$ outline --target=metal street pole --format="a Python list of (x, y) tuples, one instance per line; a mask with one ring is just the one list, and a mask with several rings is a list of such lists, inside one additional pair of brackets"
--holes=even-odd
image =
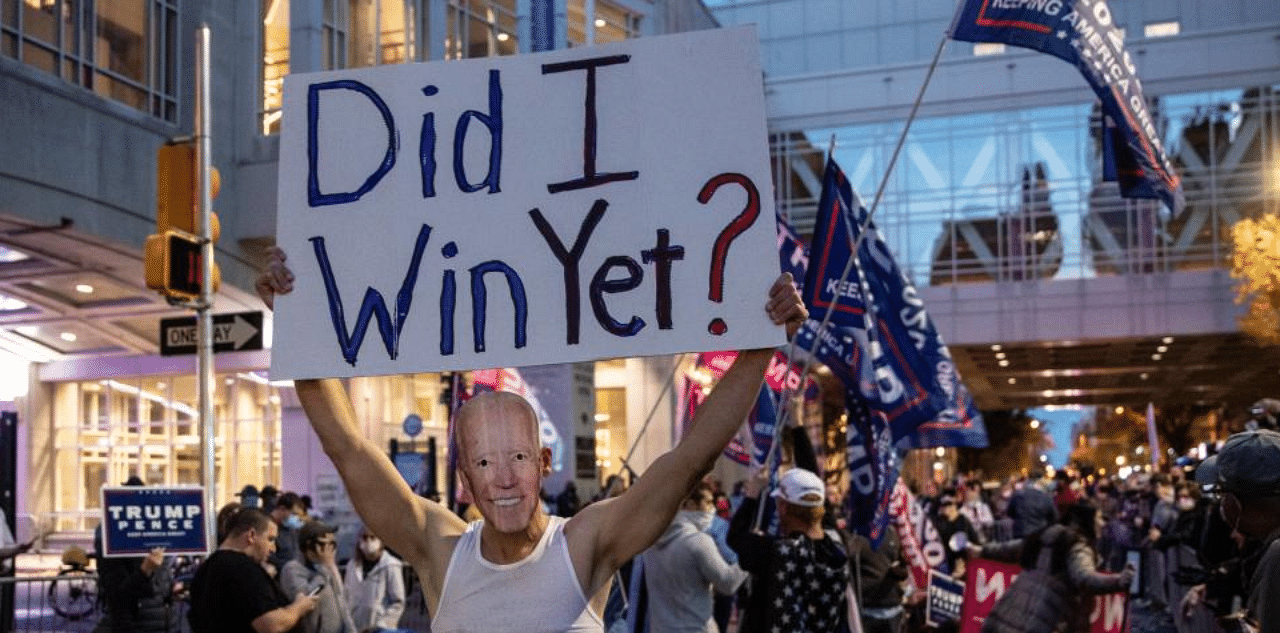
[(197, 73), (196, 82), (195, 134), (199, 167), (199, 183), (198, 212), (201, 243), (200, 273), (201, 285), (200, 297), (196, 306), (198, 353), (198, 405), (202, 436), (202, 480), (205, 490), (206, 521), (205, 528), (208, 547), (212, 550), (217, 548), (214, 516), (216, 512), (215, 438), (212, 399), (214, 384), (212, 314), (211, 314), (214, 257), (211, 224), (212, 207), (210, 134), (211, 130), (210, 63), (210, 29), (206, 22), (197, 29), (195, 53)]

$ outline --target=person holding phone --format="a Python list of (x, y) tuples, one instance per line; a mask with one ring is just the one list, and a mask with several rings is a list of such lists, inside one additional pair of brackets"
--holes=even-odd
[(219, 513), (220, 527), (226, 533), (217, 550), (202, 563), (191, 582), (191, 603), (188, 618), (194, 633), (281, 633), (292, 630), (304, 616), (316, 607), (316, 599), (301, 592), (294, 593), (292, 601), (265, 569), (264, 565), (275, 546), (277, 527), (269, 517), (257, 509), (239, 507), (225, 514)]
[(335, 555), (337, 546), (334, 527), (312, 519), (303, 524), (298, 533), (298, 546), (303, 559), (288, 561), (280, 571), (279, 581), (287, 594), (304, 593), (315, 598), (317, 607), (301, 620), (301, 630), (305, 633), (357, 633), (347, 602), (341, 575), (336, 564)]

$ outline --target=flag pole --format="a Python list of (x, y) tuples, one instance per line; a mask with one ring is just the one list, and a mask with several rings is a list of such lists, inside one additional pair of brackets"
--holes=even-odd
[[(859, 250), (867, 235), (867, 231), (882, 198), (911, 126), (917, 114), (928, 86), (939, 62), (946, 43), (951, 34), (949, 28), (940, 39), (891, 156), (866, 217), (860, 226), (859, 233), (851, 249), (852, 255), (843, 270), (840, 283), (846, 282), (858, 257)], [(789, 415), (789, 407), (783, 406), (791, 398), (789, 384), (785, 384), (776, 409), (779, 413), (774, 432), (774, 438), (762, 467), (766, 467), (776, 458), (782, 430)], [(816, 331), (813, 344), (805, 358), (799, 383), (802, 389), (807, 380), (821, 335), (829, 324), (833, 312), (829, 310)], [(758, 529), (763, 516), (764, 498), (761, 498), (752, 529)], [(788, 366), (793, 357), (799, 330), (790, 341), (788, 347)], [(828, 163), (832, 160), (835, 144), (835, 136), (833, 132), (828, 153)], [(775, 484), (771, 475), (770, 488)]]

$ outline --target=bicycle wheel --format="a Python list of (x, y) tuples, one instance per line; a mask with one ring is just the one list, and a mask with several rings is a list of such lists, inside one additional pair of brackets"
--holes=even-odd
[(96, 579), (84, 569), (71, 568), (60, 571), (58, 577), (50, 582), (47, 592), (48, 601), (54, 612), (70, 621), (77, 621), (93, 613), (97, 603)]

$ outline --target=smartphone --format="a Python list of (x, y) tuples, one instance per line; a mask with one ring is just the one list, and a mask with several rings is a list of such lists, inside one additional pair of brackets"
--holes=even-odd
[(314, 587), (308, 591), (306, 595), (309, 597), (314, 597), (320, 593), (324, 588), (325, 584), (319, 584)]

